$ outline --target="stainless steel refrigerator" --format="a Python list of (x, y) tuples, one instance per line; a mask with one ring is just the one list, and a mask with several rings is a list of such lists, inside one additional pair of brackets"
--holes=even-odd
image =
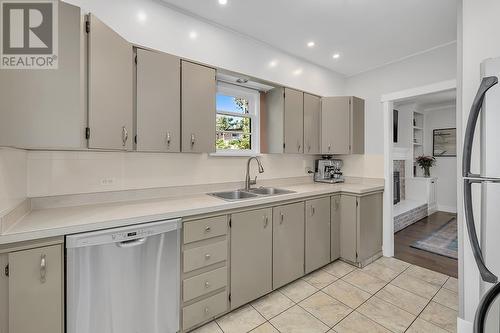
[[(464, 137), (463, 164), (465, 220), (473, 254), (482, 279), (484, 294), (477, 310), (474, 325), (474, 332), (500, 333), (500, 285), (497, 280), (500, 275), (500, 87), (497, 82), (500, 75), (500, 58), (484, 60), (481, 67), (482, 77), (481, 83), (471, 108)], [(480, 140), (480, 154), (479, 173), (472, 173), (471, 168), (473, 156), (472, 152), (474, 140)], [(481, 230), (476, 230), (474, 218), (475, 213), (480, 214), (481, 222)]]

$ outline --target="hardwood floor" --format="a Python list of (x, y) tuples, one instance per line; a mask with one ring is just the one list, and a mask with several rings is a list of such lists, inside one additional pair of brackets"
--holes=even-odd
[(424, 238), (448, 222), (452, 218), (457, 216), (455, 214), (444, 212), (437, 212), (429, 216), (396, 233), (394, 238), (395, 244), (395, 257), (401, 260), (423, 267), (457, 278), (458, 276), (458, 261), (454, 259), (410, 247), (414, 242)]

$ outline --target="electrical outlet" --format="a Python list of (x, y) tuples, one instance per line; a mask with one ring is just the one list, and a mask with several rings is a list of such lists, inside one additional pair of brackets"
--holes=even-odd
[(116, 183), (116, 179), (113, 177), (109, 177), (111, 178), (105, 178), (101, 179), (100, 184), (103, 186), (107, 186), (114, 185)]

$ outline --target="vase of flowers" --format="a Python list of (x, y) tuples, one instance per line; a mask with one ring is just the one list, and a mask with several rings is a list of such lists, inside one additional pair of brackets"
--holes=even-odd
[(417, 164), (424, 170), (424, 177), (430, 177), (430, 168), (435, 165), (436, 159), (434, 158), (435, 157), (422, 155), (422, 156), (417, 157), (416, 160)]

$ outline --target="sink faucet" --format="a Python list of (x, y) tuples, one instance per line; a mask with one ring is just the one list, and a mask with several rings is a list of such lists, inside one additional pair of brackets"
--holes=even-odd
[(254, 180), (252, 180), (250, 178), (249, 170), (250, 166), (250, 162), (254, 159), (257, 161), (258, 165), (258, 169), (259, 173), (263, 173), (264, 171), (264, 169), (261, 162), (259, 158), (255, 156), (253, 156), (249, 158), (247, 162), (246, 173), (245, 186), (245, 190), (249, 190), (251, 186), (256, 184), (257, 175)]

